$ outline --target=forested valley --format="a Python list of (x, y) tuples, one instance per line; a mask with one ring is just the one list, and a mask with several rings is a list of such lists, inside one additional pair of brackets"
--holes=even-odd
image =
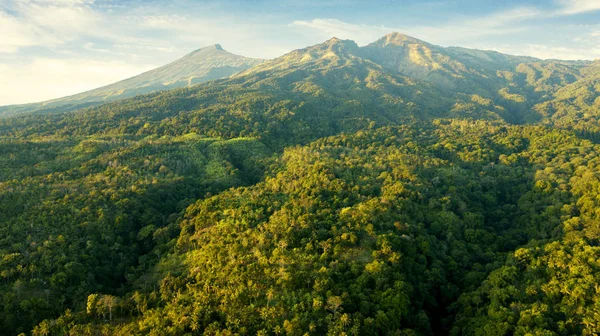
[(462, 48), (442, 48), (395, 32), (363, 48), (351, 41), (334, 39), (261, 63), (230, 77), (185, 88), (158, 92), (73, 111), (39, 111), (0, 118), (0, 335), (334, 335), (595, 335), (600, 333), (600, 134), (600, 62), (544, 60)]

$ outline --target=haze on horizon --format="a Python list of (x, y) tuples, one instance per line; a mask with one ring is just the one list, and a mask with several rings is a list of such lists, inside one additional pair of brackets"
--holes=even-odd
[(485, 2), (470, 0), (411, 2), (378, 0), (378, 7), (371, 2), (351, 0), (331, 1), (267, 0), (245, 1), (202, 1), (180, 0), (173, 1), (103, 0), (0, 0), (0, 91), (0, 105), (29, 103), (71, 95), (118, 81), (171, 62), (200, 47), (220, 43), (227, 51), (249, 57), (274, 58), (292, 50), (322, 42), (334, 36), (355, 41), (362, 46), (394, 30), (434, 44), (494, 50), (510, 54), (570, 60), (600, 58), (600, 0), (538, 0)]

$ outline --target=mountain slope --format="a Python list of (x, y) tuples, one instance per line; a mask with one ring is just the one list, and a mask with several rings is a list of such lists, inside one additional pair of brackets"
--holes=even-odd
[(478, 95), (486, 99), (490, 99), (506, 109), (504, 119), (512, 123), (536, 122), (544, 118), (531, 109), (534, 105), (548, 99), (559, 89), (585, 77), (585, 68), (591, 64), (585, 61), (573, 61), (543, 60), (530, 57), (507, 55), (496, 52), (453, 47), (446, 48), (430, 44), (412, 37), (397, 33), (392, 33), (362, 48), (363, 56), (381, 65), (389, 71), (396, 71), (412, 78), (430, 82), (447, 91)]
[[(481, 86), (481, 90), (497, 89), (502, 86), (528, 85), (535, 86), (535, 90), (551, 91), (582, 78), (581, 68), (591, 62), (577, 61), (543, 60), (531, 57), (507, 55), (493, 51), (479, 50), (456, 47), (442, 47), (430, 44), (412, 37), (397, 33), (392, 33), (362, 48), (365, 57), (374, 61), (390, 70), (394, 70), (416, 79), (426, 80), (446, 88), (460, 91), (469, 90), (476, 90), (476, 85)], [(551, 81), (553, 85), (547, 84)]]
[(600, 63), (597, 62), (583, 69), (584, 77), (577, 81), (562, 87), (554, 93), (550, 99), (534, 106), (532, 109), (544, 117), (543, 123), (557, 127), (575, 130), (579, 134), (596, 141), (600, 140)]
[(141, 94), (170, 89), (184, 87), (216, 79), (228, 77), (238, 72), (263, 62), (261, 59), (254, 59), (232, 54), (224, 50), (220, 45), (216, 44), (195, 51), (171, 63), (130, 78), (103, 87), (66, 97), (39, 103), (0, 107), (0, 116), (38, 110), (57, 111), (71, 110), (83, 107), (117, 100)]

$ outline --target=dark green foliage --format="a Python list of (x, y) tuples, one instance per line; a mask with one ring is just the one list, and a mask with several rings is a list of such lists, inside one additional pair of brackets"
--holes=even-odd
[(28, 331), (32, 324), (60, 313), (67, 307), (80, 309), (89, 292), (124, 293), (123, 283), (140, 275), (162, 255), (159, 248), (150, 253), (157, 244), (167, 249), (167, 242), (178, 233), (174, 221), (178, 213), (190, 203), (208, 193), (217, 193), (231, 186), (250, 183), (258, 179), (264, 166), (261, 161), (267, 153), (263, 145), (252, 139), (221, 140), (201, 138), (193, 133), (179, 138), (149, 137), (138, 140), (124, 137), (114, 137), (61, 140), (11, 141), (2, 144), (3, 157), (0, 187), (2, 222), (0, 229), (0, 289), (2, 293), (2, 310), (0, 322), (4, 330)]

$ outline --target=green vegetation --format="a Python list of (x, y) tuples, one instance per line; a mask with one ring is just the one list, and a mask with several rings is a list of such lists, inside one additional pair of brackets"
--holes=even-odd
[(0, 277), (1, 304), (0, 321), (4, 331), (26, 331), (42, 319), (59, 315), (67, 307), (74, 307), (91, 292), (125, 293), (124, 283), (141, 275), (162, 256), (160, 249), (153, 249), (158, 244), (167, 250), (169, 241), (178, 231), (173, 225), (179, 212), (196, 199), (236, 186), (256, 181), (265, 165), (261, 159), (267, 156), (265, 147), (253, 139), (222, 140), (201, 138), (192, 134), (180, 138), (164, 137), (149, 137), (138, 139), (123, 137), (97, 137), (78, 140), (41, 139), (37, 141), (4, 141), (0, 147), (0, 191), (2, 222), (0, 229)]
[(231, 78), (187, 88), (146, 95), (76, 111), (19, 115), (0, 122), (0, 334), (65, 335), (445, 335), (593, 335), (600, 332), (599, 195), (600, 144), (596, 146), (600, 71), (597, 63), (546, 61), (459, 48), (440, 48), (396, 33), (365, 47), (335, 39), (268, 61)]

